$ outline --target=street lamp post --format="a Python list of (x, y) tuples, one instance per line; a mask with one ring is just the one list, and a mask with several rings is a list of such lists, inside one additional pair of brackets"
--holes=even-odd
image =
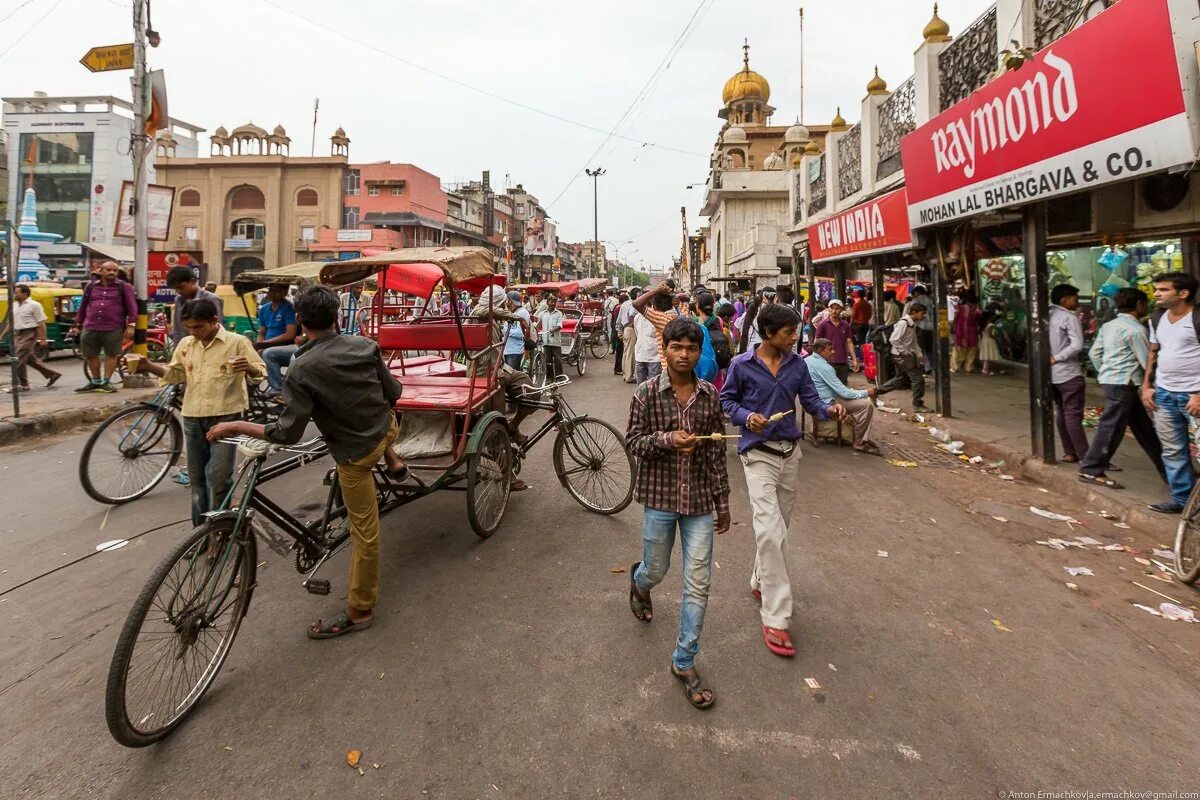
[[(599, 242), (598, 235), (598, 178), (606, 172), (603, 168), (598, 167), (594, 170), (585, 167), (585, 171), (588, 176), (593, 178), (594, 196), (593, 211), (594, 209), (594, 221), (593, 256), (592, 261), (594, 269), (597, 266)], [(604, 266), (599, 264), (599, 272), (604, 272)], [(597, 277), (594, 274), (589, 277)]]

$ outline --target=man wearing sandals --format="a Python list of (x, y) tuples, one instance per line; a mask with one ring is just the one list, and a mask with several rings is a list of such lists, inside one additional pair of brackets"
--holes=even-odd
[(337, 466), (338, 478), (350, 525), (352, 549), (347, 609), (328, 621), (320, 620), (308, 629), (309, 638), (325, 639), (368, 628), (373, 624), (372, 611), (378, 600), (380, 576), (380, 531), (378, 502), (374, 471), (381, 459), (387, 463), (387, 474), (395, 480), (404, 480), (408, 470), (391, 448), (398, 434), (393, 405), (401, 395), (401, 387), (385, 366), (377, 343), (365, 337), (338, 335), (336, 327), (339, 310), (338, 296), (326, 286), (312, 286), (300, 291), (295, 300), (296, 315), (306, 337), (283, 383), (284, 410), (277, 421), (266, 426), (247, 422), (226, 422), (212, 428), (207, 435), (210, 442), (233, 436), (247, 436), (283, 444), (295, 444), (302, 439), (311, 419), (323, 436)]
[(818, 338), (813, 341), (813, 353), (804, 359), (820, 398), (827, 403), (839, 402), (853, 420), (854, 450), (878, 456), (881, 452), (871, 438), (871, 429), (875, 407), (874, 400), (877, 394), (877, 388), (872, 386), (865, 390), (849, 388), (840, 378), (830, 360), (835, 354), (835, 346), (829, 339)]
[(724, 534), (730, 528), (729, 487), (724, 441), (701, 438), (725, 431), (715, 387), (694, 374), (705, 335), (696, 322), (677, 318), (666, 325), (662, 334), (666, 370), (636, 387), (631, 404), (626, 447), (640, 460), (634, 498), (644, 506), (642, 559), (630, 568), (630, 608), (636, 619), (649, 624), (653, 613), (650, 593), (664, 578), (670, 566), (671, 553), (678, 528), (684, 567), (679, 633), (670, 671), (683, 684), (688, 701), (696, 708), (707, 709), (715, 703), (715, 694), (702, 680), (694, 667), (709, 594), (714, 534)]
[(761, 602), (760, 616), (764, 643), (771, 652), (788, 658), (796, 654), (788, 629), (793, 608), (792, 593), (788, 571), (789, 525), (797, 487), (800, 453), (797, 444), (802, 432), (796, 422), (795, 405), (798, 397), (803, 409), (820, 419), (846, 419), (847, 413), (842, 405), (821, 400), (805, 362), (795, 351), (801, 317), (793, 308), (780, 304), (764, 305), (754, 320), (762, 343), (732, 360), (720, 397), (724, 412), (742, 429), (738, 449), (745, 473), (752, 509), (757, 552), (750, 583), (753, 596)]

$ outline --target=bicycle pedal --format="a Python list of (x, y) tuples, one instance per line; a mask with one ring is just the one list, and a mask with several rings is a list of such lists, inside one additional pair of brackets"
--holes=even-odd
[(331, 590), (331, 585), (329, 580), (325, 579), (309, 579), (304, 582), (304, 587), (309, 593), (322, 596), (330, 594)]

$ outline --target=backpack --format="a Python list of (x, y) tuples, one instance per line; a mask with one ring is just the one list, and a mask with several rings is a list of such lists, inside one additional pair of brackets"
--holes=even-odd
[(728, 334), (720, 327), (720, 323), (716, 322), (715, 327), (703, 326), (708, 330), (711, 346), (714, 352), (715, 359), (718, 369), (724, 369), (729, 368), (733, 355), (732, 343)]
[[(115, 284), (120, 290), (123, 311), (125, 311), (127, 317), (138, 318), (138, 313), (136, 302), (131, 315), (128, 306), (127, 296), (123, 288), (128, 282), (117, 277)], [(92, 291), (99, 281), (93, 280), (84, 289), (76, 316), (78, 316), (79, 311), (83, 310), (89, 301)]]
[[(1193, 305), (1192, 316), (1192, 320), (1194, 329), (1198, 342), (1200, 342), (1200, 305)], [(1150, 328), (1157, 336), (1157, 329), (1159, 322), (1166, 313), (1165, 309), (1158, 309), (1153, 312), (1151, 316)]]
[(894, 330), (895, 325), (880, 325), (872, 329), (868, 334), (868, 341), (872, 344), (873, 348), (876, 353), (884, 353), (891, 349), (890, 339)]
[(694, 370), (697, 377), (710, 383), (714, 381), (718, 373), (718, 367), (710, 333), (707, 326), (701, 325), (703, 340), (700, 358)]

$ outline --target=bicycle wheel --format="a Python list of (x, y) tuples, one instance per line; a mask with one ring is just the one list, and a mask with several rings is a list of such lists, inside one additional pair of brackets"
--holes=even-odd
[(578, 351), (576, 357), (574, 365), (579, 376), (583, 376), (586, 372), (587, 366), (587, 350), (582, 343), (577, 343), (577, 347)]
[(96, 501), (116, 505), (138, 499), (152, 490), (178, 461), (183, 450), (183, 432), (180, 420), (170, 407), (161, 408), (150, 403), (142, 403), (121, 410), (109, 417), (90, 435), (81, 453), (79, 468), (79, 478), (84, 491)]
[(164, 739), (195, 707), (215, 679), (228, 654), (250, 602), (255, 578), (256, 545), (253, 535), (237, 536), (234, 519), (224, 519), (202, 525), (160, 563), (134, 602), (117, 642), (108, 674), (105, 702), (106, 722), (115, 740), (128, 747), (143, 747)]
[(541, 350), (535, 350), (531, 356), (531, 377), (536, 385), (540, 385), (544, 384), (546, 375), (544, 355)]
[(1195, 584), (1200, 577), (1200, 484), (1192, 492), (1181, 516), (1177, 531), (1175, 546), (1175, 567), (1180, 580), (1190, 585)]
[(577, 417), (562, 423), (553, 447), (553, 463), (557, 476), (572, 497), (587, 510), (606, 515), (616, 514), (628, 506), (632, 499), (634, 479), (634, 463), (626, 448), (624, 438), (615, 427), (601, 420), (589, 417)]
[(601, 334), (594, 334), (590, 339), (590, 350), (593, 357), (597, 359), (602, 359), (606, 357), (610, 351), (611, 344), (607, 335)]
[(506, 424), (500, 420), (493, 420), (485, 430), (474, 453), (470, 457), (467, 469), (467, 509), (471, 527), (480, 538), (487, 538), (498, 529), (506, 509), (512, 482), (512, 451), (510, 437)]

